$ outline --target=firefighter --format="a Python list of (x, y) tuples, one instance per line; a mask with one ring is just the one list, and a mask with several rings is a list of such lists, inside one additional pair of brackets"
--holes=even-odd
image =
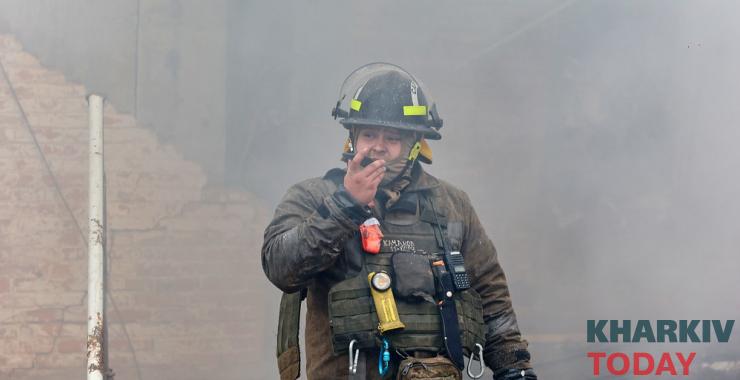
[[(438, 378), (461, 379), (463, 371), (473, 378), (482, 376), (484, 363), (493, 371), (495, 379), (536, 379), (526, 341), (520, 335), (506, 280), (494, 247), (483, 228), (465, 192), (425, 172), (422, 164), (432, 164), (432, 153), (427, 140), (439, 140), (442, 121), (428, 92), (418, 80), (400, 67), (386, 63), (372, 63), (359, 68), (347, 77), (331, 114), (348, 130), (343, 157), (347, 167), (328, 171), (323, 177), (305, 180), (291, 187), (275, 210), (274, 218), (265, 230), (262, 257), (263, 268), (270, 281), (283, 291), (278, 330), (278, 364), (282, 380), (299, 377), (300, 359), (298, 336), (301, 301), (307, 299), (306, 326), (307, 375), (309, 379), (375, 379), (386, 378), (409, 379)], [(467, 368), (462, 356), (469, 356)]]

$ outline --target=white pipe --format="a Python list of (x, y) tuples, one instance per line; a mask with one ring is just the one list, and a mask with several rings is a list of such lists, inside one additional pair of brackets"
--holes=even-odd
[(103, 148), (103, 97), (93, 94), (88, 97), (90, 134), (89, 147), (89, 232), (88, 249), (89, 253), (88, 280), (88, 316), (87, 359), (87, 380), (103, 380), (106, 372), (106, 364), (104, 358), (105, 346), (104, 325), (105, 321), (104, 298), (104, 253), (105, 231), (104, 209)]

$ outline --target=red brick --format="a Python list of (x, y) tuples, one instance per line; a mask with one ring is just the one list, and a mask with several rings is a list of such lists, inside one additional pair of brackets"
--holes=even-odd
[(0, 353), (0, 368), (5, 369), (15, 369), (30, 368), (33, 366), (33, 362), (35, 355), (30, 353), (22, 353), (18, 352), (12, 353)]
[(65, 321), (65, 323), (60, 326), (61, 331), (59, 333), (59, 337), (78, 337), (87, 335), (87, 323), (85, 322), (74, 323)]
[(0, 339), (11, 338), (17, 338), (18, 334), (18, 330), (20, 329), (20, 325), (18, 324), (0, 324)]
[(61, 309), (40, 309), (27, 312), (26, 315), (28, 321), (39, 322), (45, 322), (60, 321), (62, 320), (63, 312)]
[[(49, 336), (56, 336), (60, 334), (61, 333), (62, 325), (60, 324), (38, 324), (37, 326), (41, 332), (41, 334), (43, 334)], [(34, 324), (31, 324), (27, 326), (34, 326)]]
[(86, 351), (79, 351), (75, 353), (54, 353), (43, 355), (37, 355), (35, 361), (35, 366), (39, 368), (46, 369), (74, 368), (85, 367), (86, 359)]
[(25, 113), (44, 113), (48, 112), (59, 113), (81, 113), (85, 114), (88, 112), (87, 103), (83, 97), (67, 97), (61, 98), (38, 97), (34, 98), (26, 98), (20, 101)]
[(14, 100), (10, 97), (2, 97), (4, 98), (0, 98), (0, 114), (9, 114), (18, 113), (19, 111), (17, 105)]
[(28, 369), (22, 368), (16, 369), (13, 373), (12, 380), (49, 380), (72, 379), (83, 379), (86, 375), (84, 363), (74, 368), (54, 368), (48, 369), (34, 368)]
[(0, 293), (4, 293), (9, 291), (10, 289), (10, 280), (7, 278), (0, 278)]
[(149, 321), (152, 314), (150, 310), (136, 309), (119, 309), (118, 312), (108, 312), (109, 323), (131, 322), (140, 321)]
[(124, 337), (110, 337), (108, 343), (108, 347), (110, 352), (121, 352), (130, 351), (130, 344), (136, 352), (148, 351), (152, 351), (154, 347), (153, 339), (134, 339), (129, 343), (128, 339)]
[(86, 345), (86, 336), (83, 336), (75, 338), (62, 338), (57, 341), (56, 347), (56, 351), (60, 353), (75, 353), (84, 352)]
[(39, 67), (40, 64), (38, 59), (32, 55), (22, 50), (18, 50), (16, 51), (11, 51), (4, 55), (3, 60), (3, 65), (6, 70), (11, 70), (14, 68), (19, 66), (24, 67)]
[(37, 307), (33, 300), (25, 294), (19, 294), (11, 292), (9, 293), (0, 294), (0, 304), (4, 306), (0, 310), (0, 316), (4, 316), (7, 318), (0, 318), (4, 321), (14, 322), (23, 321), (29, 317), (23, 313), (32, 310), (37, 308)]
[(132, 128), (136, 126), (137, 122), (132, 116), (128, 115), (109, 112), (106, 112), (104, 116), (104, 126), (107, 128), (115, 127), (124, 128)]
[(65, 78), (61, 73), (50, 71), (40, 67), (32, 68), (21, 66), (17, 68), (7, 70), (8, 78), (11, 82), (39, 83), (52, 84), (65, 84)]
[(19, 344), (21, 348), (24, 352), (32, 352), (36, 353), (45, 352), (49, 352), (52, 350), (54, 342), (54, 337), (38, 335), (32, 336), (24, 336), (19, 340)]
[[(71, 97), (84, 97), (87, 91), (84, 86), (79, 85), (45, 84), (14, 83), (14, 90), (19, 99), (36, 98), (48, 98)], [(53, 126), (60, 127), (52, 123), (48, 124), (36, 124), (34, 125)], [(80, 125), (83, 127), (86, 125)]]

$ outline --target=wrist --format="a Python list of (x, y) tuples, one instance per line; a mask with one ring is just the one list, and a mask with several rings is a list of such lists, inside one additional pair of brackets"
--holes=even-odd
[(505, 369), (498, 371), (494, 374), (494, 379), (497, 380), (537, 380), (537, 376), (532, 368), (518, 369), (510, 368), (512, 369)]
[(341, 210), (356, 224), (359, 225), (372, 216), (369, 206), (363, 205), (352, 196), (343, 185), (340, 185), (337, 191), (336, 190), (332, 197)]

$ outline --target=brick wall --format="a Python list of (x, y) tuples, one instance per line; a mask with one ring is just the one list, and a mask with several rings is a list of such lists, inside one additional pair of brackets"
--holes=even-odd
[[(266, 321), (261, 306), (265, 284), (259, 261), (261, 233), (270, 215), (253, 195), (224, 189), (204, 189), (206, 179), (202, 168), (183, 159), (173, 148), (161, 145), (149, 130), (139, 127), (135, 119), (105, 104), (105, 146), (108, 211), (109, 296), (108, 301), (110, 364), (119, 379), (228, 379), (263, 378), (264, 358), (260, 345), (275, 321)], [(87, 120), (86, 89), (41, 66), (13, 37), (0, 35), (0, 242), (0, 379), (62, 379), (83, 378), (85, 365), (87, 248)]]

